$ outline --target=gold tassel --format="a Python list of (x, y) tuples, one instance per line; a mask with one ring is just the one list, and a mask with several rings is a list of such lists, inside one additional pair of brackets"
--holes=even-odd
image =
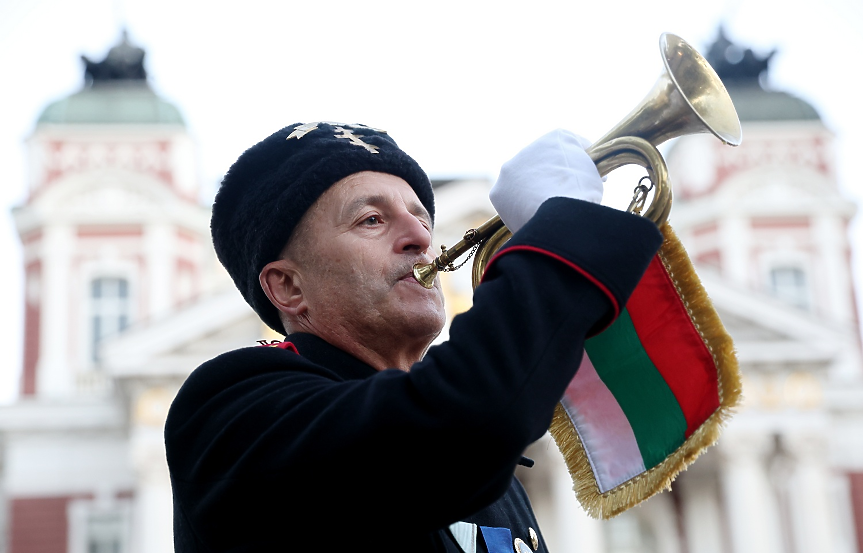
[(669, 224), (665, 223), (660, 229), (665, 239), (658, 254), (697, 330), (713, 358), (718, 374), (719, 407), (683, 444), (658, 465), (604, 493), (600, 492), (596, 479), (577, 431), (562, 406), (558, 404), (549, 430), (564, 458), (572, 478), (577, 499), (590, 517), (607, 519), (613, 517), (670, 487), (677, 475), (718, 439), (723, 426), (730, 418), (741, 397), (741, 378), (732, 340), (718, 316), (697, 275), (685, 250)]

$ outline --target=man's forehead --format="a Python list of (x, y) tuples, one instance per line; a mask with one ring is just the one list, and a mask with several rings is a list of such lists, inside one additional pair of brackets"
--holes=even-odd
[(350, 175), (334, 184), (321, 198), (330, 208), (347, 215), (367, 205), (383, 204), (394, 200), (403, 201), (410, 212), (431, 221), (430, 215), (419, 199), (412, 187), (402, 178), (390, 174), (366, 171)]

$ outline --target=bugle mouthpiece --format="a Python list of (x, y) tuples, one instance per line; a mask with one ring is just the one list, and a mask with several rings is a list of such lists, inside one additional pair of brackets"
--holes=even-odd
[(436, 263), (433, 261), (429, 263), (416, 263), (413, 267), (412, 271), (415, 279), (426, 288), (429, 289), (433, 287), (438, 270)]

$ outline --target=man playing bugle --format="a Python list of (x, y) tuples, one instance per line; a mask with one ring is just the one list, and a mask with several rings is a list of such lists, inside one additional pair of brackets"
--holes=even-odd
[(176, 552), (363, 551), (547, 551), (525, 492), (513, 475), (526, 447), (546, 432), (555, 407), (580, 364), (585, 339), (613, 322), (662, 241), (652, 221), (599, 205), (603, 181), (574, 134), (557, 130), (535, 141), (504, 166), (490, 198), (514, 236), (489, 263), (470, 310), (452, 320), (449, 341), (429, 347), (446, 322), (440, 283), (427, 290), (412, 275), (414, 263), (430, 261), (435, 206), (430, 181), (421, 168), (383, 131), (360, 125), (316, 123), (289, 125), (246, 151), (225, 176), (213, 207), (212, 232), (216, 252), (246, 300), (266, 324), (287, 337), (283, 343), (228, 352), (202, 365), (190, 375), (174, 402), (165, 429), (174, 498), (174, 528)]

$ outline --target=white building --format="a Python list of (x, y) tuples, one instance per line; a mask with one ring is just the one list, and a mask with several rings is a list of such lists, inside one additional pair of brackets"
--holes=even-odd
[[(209, 242), (209, 209), (199, 205), (193, 146), (177, 109), (159, 98), (143, 79), (142, 51), (123, 42), (109, 53), (107, 65), (90, 64), (91, 84), (44, 109), (28, 142), (30, 174), (28, 199), (13, 213), (24, 248), (26, 282), (24, 363), (20, 401), (0, 410), (0, 508), (5, 548), (9, 553), (161, 553), (171, 550), (171, 498), (161, 432), (169, 403), (189, 371), (216, 354), (273, 337), (248, 308), (216, 261)], [(863, 373), (846, 228), (855, 208), (839, 194), (833, 168), (831, 136), (811, 107), (790, 95), (762, 90), (752, 78), (734, 79), (738, 67), (723, 70), (744, 125), (744, 145), (734, 150), (705, 135), (680, 139), (668, 157), (677, 200), (671, 218), (737, 346), (745, 381), (745, 403), (718, 443), (666, 492), (610, 521), (592, 521), (580, 513), (559, 455), (546, 438), (528, 451), (538, 464), (522, 473), (552, 551), (599, 553), (659, 552), (666, 553), (830, 552), (863, 553)], [(448, 245), (492, 215), (486, 181), (437, 182), (437, 240)], [(448, 307), (455, 313), (470, 305), (470, 278), (465, 270), (443, 277)], [(734, 46), (720, 40), (714, 48), (713, 61)]]
[(716, 446), (678, 478), (671, 493), (664, 493), (610, 521), (599, 523), (574, 517), (562, 521), (560, 502), (566, 499), (558, 474), (535, 478), (537, 487), (552, 490), (551, 501), (540, 501), (534, 506), (551, 514), (544, 533), (573, 552), (766, 553), (863, 552), (863, 368), (847, 227), (856, 207), (840, 194), (835, 175), (832, 135), (809, 104), (791, 95), (761, 87), (768, 62), (730, 43), (721, 33), (707, 57), (727, 85), (743, 124), (744, 143), (736, 149), (725, 146), (709, 134), (680, 138), (667, 156), (676, 198), (670, 222), (681, 239), (736, 346), (744, 381), (744, 403)]
[(176, 318), (176, 313), (213, 293), (220, 281), (209, 238), (209, 209), (200, 205), (193, 147), (178, 109), (156, 96), (143, 77), (143, 52), (122, 41), (102, 64), (91, 64), (84, 89), (45, 108), (28, 143), (30, 175), (26, 202), (14, 210), (14, 219), (23, 244), (25, 280), (25, 341), (19, 402), (0, 411), (2, 439), (2, 505), (6, 550), (18, 552), (60, 552), (165, 551), (171, 548), (169, 491), (165, 488), (160, 449), (161, 413), (185, 373), (171, 378), (160, 370), (141, 375), (118, 372), (101, 349), (105, 342), (126, 331)]

